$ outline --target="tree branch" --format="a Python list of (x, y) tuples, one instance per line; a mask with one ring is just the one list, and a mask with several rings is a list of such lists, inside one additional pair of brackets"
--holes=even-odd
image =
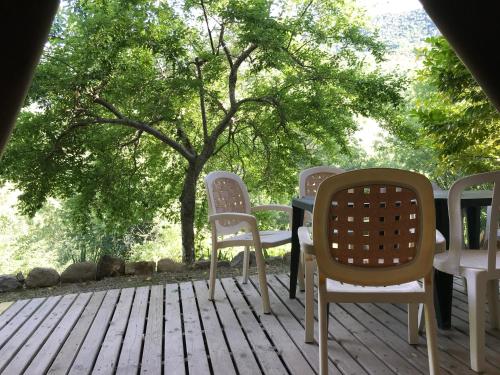
[(238, 69), (245, 60), (258, 46), (252, 42), (236, 59), (233, 64), (230, 71), (229, 80), (229, 94), (231, 106), (236, 106), (236, 99), (235, 92), (237, 80)]
[(210, 42), (212, 52), (215, 56), (216, 53), (212, 36), (211, 31), (209, 25), (208, 18), (205, 6), (203, 0), (200, 0), (200, 3), (203, 11), (204, 17), (206, 24)]
[(204, 140), (208, 139), (208, 133), (207, 120), (205, 104), (205, 92), (203, 84), (203, 79), (202, 72), (201, 68), (204, 63), (204, 61), (197, 58), (195, 60), (196, 71), (197, 77), (199, 81), (199, 90), (200, 108), (202, 120), (203, 134)]
[(123, 119), (124, 117), (122, 113), (115, 107), (110, 103), (99, 97), (94, 99), (94, 102), (102, 106), (107, 109), (107, 110), (113, 114), (119, 119)]
[(68, 128), (66, 133), (79, 127), (83, 127), (96, 124), (100, 124), (119, 125), (134, 128), (142, 131), (153, 136), (162, 142), (166, 144), (178, 152), (189, 161), (193, 160), (195, 156), (182, 145), (175, 141), (158, 130), (145, 123), (140, 122), (125, 118), (110, 119), (97, 117), (98, 118), (91, 119), (79, 120)]

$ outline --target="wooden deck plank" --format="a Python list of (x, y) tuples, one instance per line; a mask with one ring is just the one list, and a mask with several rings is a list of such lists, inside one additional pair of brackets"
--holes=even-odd
[[(474, 374), (469, 368), (467, 361), (468, 354), (452, 342), (446, 336), (446, 331), (439, 331), (438, 336), (439, 360), (440, 366), (453, 374)], [(398, 334), (401, 338), (406, 339), (407, 335), (406, 313), (400, 311), (391, 304), (364, 304), (358, 306), (378, 320), (384, 322), (388, 329)], [(424, 336), (420, 336), (419, 343), (416, 348), (421, 351), (423, 355), (427, 356), (427, 350), (426, 341)], [(399, 317), (394, 315), (394, 312), (401, 313)], [(403, 316), (405, 320), (402, 320)], [(465, 360), (463, 359), (465, 355)]]
[(180, 309), (180, 300), (178, 283), (174, 284), (167, 284), (165, 287), (165, 310), (164, 347), (164, 374), (179, 375), (184, 375), (185, 373), (184, 348), (182, 326), (182, 319)]
[(194, 284), (199, 311), (202, 319), (204, 332), (207, 339), (207, 343), (209, 351), (209, 355), (211, 362), (214, 374), (228, 374), (226, 375), (237, 374), (231, 358), (229, 349), (226, 343), (221, 326), (219, 322), (213, 302), (208, 300), (208, 289), (206, 281), (195, 281)]
[[(409, 374), (428, 373), (428, 368), (420, 369), (407, 362), (397, 351), (393, 351), (389, 345), (384, 341), (385, 337), (381, 339), (368, 330), (365, 326), (360, 323), (366, 321), (368, 316), (358, 316), (359, 320), (354, 319), (350, 314), (346, 313), (339, 304), (330, 303), (330, 319), (338, 322), (342, 325), (344, 334), (347, 331), (355, 337), (358, 341), (352, 345), (363, 346), (372, 353), (386, 366), (396, 373)], [(389, 369), (379, 366), (379, 362), (372, 364), (366, 364), (365, 367), (368, 371), (375, 373), (389, 373)], [(305, 296), (301, 292), (296, 298), (304, 305)], [(339, 331), (335, 326), (332, 332), (334, 336)], [(402, 343), (406, 347), (412, 347), (407, 343)], [(428, 358), (424, 358), (424, 366)], [(315, 304), (315, 313), (318, 307)], [(340, 339), (345, 342), (346, 339)]]
[(32, 315), (40, 306), (45, 300), (45, 298), (37, 298), (32, 300), (31, 300), (26, 304), (16, 313), (16, 315), (9, 320), (0, 331), (0, 347), (1, 349), (10, 338)]
[(22, 326), (18, 329), (13, 337), (4, 345), (0, 351), (0, 371), (6, 367), (10, 360), (17, 352), (44, 320), (61, 298), (61, 296), (48, 297), (44, 302)]
[[(315, 373), (313, 369), (284, 329), (277, 318), (277, 306), (272, 305), (273, 314), (262, 314), (258, 315), (261, 323), (275, 345), (278, 352), (281, 356), (289, 369), (296, 373), (307, 375), (312, 375)], [(262, 302), (261, 297), (255, 285), (249, 282), (248, 284), (238, 283), (240, 287), (243, 291), (246, 297), (252, 306), (254, 311), (260, 311)]]
[(0, 304), (0, 330), (12, 319), (16, 316), (16, 314), (31, 300), (19, 300), (15, 302), (4, 302)]
[(21, 348), (19, 348), (16, 354), (4, 370), (6, 374), (21, 374), (42, 346), (51, 333), (75, 300), (77, 296), (76, 294), (69, 294), (61, 298), (57, 304)]
[(233, 278), (221, 279), (222, 284), (243, 329), (246, 334), (247, 339), (257, 357), (261, 367), (269, 374), (287, 374), (287, 369), (282, 362), (275, 349), (275, 345), (268, 339), (262, 330), (258, 321), (243, 298)]
[(242, 375), (260, 374), (261, 372), (260, 368), (249, 344), (243, 333), (243, 330), (239, 323), (226, 295), (222, 287), (220, 280), (216, 280), (216, 286), (214, 292), (214, 298), (216, 309), (223, 324), (223, 328), (230, 347), (232, 355), (237, 367), (238, 373)]
[[(184, 330), (188, 368), (190, 374), (206, 374), (210, 373), (208, 359), (203, 337), (192, 283), (190, 282), (185, 282), (180, 284), (180, 288), (183, 314)], [(229, 363), (230, 367), (233, 363)]]
[(73, 304), (39, 351), (24, 373), (24, 375), (36, 375), (45, 373), (62, 346), (81, 314), (90, 299), (92, 293), (83, 293), (78, 296)]
[(47, 373), (52, 375), (59, 374), (66, 374), (69, 370), (85, 339), (89, 329), (94, 320), (98, 310), (101, 305), (106, 294), (106, 290), (93, 293), (82, 314), (78, 318), (77, 322), (71, 330), (69, 335), (64, 342), (55, 359), (51, 365)]
[(118, 361), (123, 338), (129, 317), (135, 290), (134, 288), (121, 289), (120, 297), (105, 337), (102, 344), (92, 372), (94, 374), (113, 374), (115, 371), (115, 367)]
[(132, 308), (128, 322), (122, 348), (121, 347), (120, 355), (116, 371), (117, 374), (137, 374), (140, 364), (141, 349), (143, 342), (144, 331), (149, 294), (149, 287), (139, 287), (136, 290)]
[[(347, 374), (367, 374), (366, 370), (347, 352), (343, 346), (341, 346), (337, 340), (329, 340), (328, 350), (330, 359), (334, 365), (333, 367), (331, 362), (329, 368), (329, 373), (334, 374), (338, 373)], [(294, 316), (303, 319), (304, 315), (304, 306), (296, 299), (289, 299), (289, 292), (287, 288), (289, 284), (284, 284), (281, 279), (283, 279), (284, 275), (277, 275), (275, 280), (272, 283), (274, 291), (285, 301), (291, 312)], [(314, 334), (315, 341), (318, 342), (317, 328)]]
[[(268, 279), (270, 299), (273, 311), (276, 317), (284, 328), (286, 330), (309, 364), (317, 374), (319, 371), (319, 359), (317, 343), (308, 343), (304, 342), (304, 322), (303, 315), (296, 318), (289, 308), (286, 302), (289, 297), (287, 296), (283, 299), (276, 293), (274, 289), (278, 283), (280, 288), (283, 286), (276, 280), (274, 275), (270, 275)], [(329, 364), (331, 372), (336, 371), (336, 373), (340, 373), (333, 363)], [(254, 285), (258, 285), (258, 280), (254, 275), (249, 278)]]
[(146, 331), (144, 341), (144, 346), (141, 365), (141, 374), (161, 374), (162, 364), (162, 347), (163, 325), (163, 312), (164, 290), (163, 285), (154, 285), (151, 289), (147, 319)]
[(116, 303), (120, 294), (120, 290), (115, 289), (107, 291), (107, 292), (102, 303), (95, 316), (94, 320), (76, 357), (70, 369), (69, 374), (78, 375), (89, 374), (93, 369), (95, 360), (101, 347), (101, 344), (108, 328), (109, 322), (114, 311)]

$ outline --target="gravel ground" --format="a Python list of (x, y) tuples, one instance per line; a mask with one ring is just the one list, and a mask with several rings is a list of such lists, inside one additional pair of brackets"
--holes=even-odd
[[(10, 292), (0, 293), (0, 302), (15, 301), (15, 300), (66, 294), (105, 290), (161, 284), (194, 280), (198, 280), (209, 279), (209, 269), (187, 269), (182, 271), (177, 272), (155, 273), (151, 277), (139, 276), (126, 276), (110, 278), (106, 278), (102, 280), (82, 283), (66, 284), (45, 288), (29, 289), (21, 289)], [(266, 271), (268, 274), (281, 273), (289, 272), (289, 262), (279, 259), (275, 259), (267, 263)], [(243, 275), (241, 267), (218, 266), (217, 277), (234, 277)], [(255, 266), (250, 267), (250, 274), (257, 274), (257, 270)]]

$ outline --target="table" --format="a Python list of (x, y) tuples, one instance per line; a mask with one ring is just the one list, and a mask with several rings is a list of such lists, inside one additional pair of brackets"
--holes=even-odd
[[(296, 292), (297, 280), (300, 252), (300, 246), (298, 236), (298, 228), (303, 225), (304, 211), (312, 212), (314, 205), (314, 197), (304, 197), (302, 198), (293, 198), (292, 203), (293, 212), (292, 221), (292, 232), (289, 298), (295, 298)], [(462, 195), (461, 205), (466, 211), (466, 215), (468, 226), (468, 230), (467, 237), (470, 248), (479, 248), (480, 222), (480, 217), (481, 207), (491, 205), (492, 191), (480, 190), (482, 191), (465, 191)], [(436, 270), (435, 273), (435, 302), (436, 314), (439, 328), (443, 329), (447, 329), (451, 328), (451, 314), (453, 283), (453, 276)], [(442, 233), (446, 240), (447, 246), (449, 243), (449, 228), (448, 207), (447, 203), (448, 195), (448, 191), (442, 190), (435, 190), (434, 194), (436, 213), (436, 228)]]

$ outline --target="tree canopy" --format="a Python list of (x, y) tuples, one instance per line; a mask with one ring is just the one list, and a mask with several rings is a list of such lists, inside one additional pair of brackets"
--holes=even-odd
[(384, 47), (365, 25), (362, 14), (349, 1), (327, 0), (319, 2), (298, 0), (189, 0), (181, 1), (125, 0), (74, 0), (66, 3), (59, 13), (17, 126), (2, 162), (2, 178), (13, 181), (24, 193), (20, 196), (25, 213), (34, 214), (50, 196), (71, 201), (73, 222), (84, 230), (92, 220), (103, 223), (109, 232), (124, 234), (149, 228), (156, 214), (161, 213), (182, 222), (183, 260), (189, 262), (195, 258), (193, 225), (206, 222), (202, 209), (203, 190), (198, 183), (201, 175), (212, 169), (233, 170), (244, 177), (255, 196), (292, 197), (299, 169), (345, 149), (349, 137), (356, 128), (355, 115), (374, 118), (383, 123), (391, 120), (400, 101), (401, 80), (394, 75), (381, 73), (377, 65), (384, 57)]

